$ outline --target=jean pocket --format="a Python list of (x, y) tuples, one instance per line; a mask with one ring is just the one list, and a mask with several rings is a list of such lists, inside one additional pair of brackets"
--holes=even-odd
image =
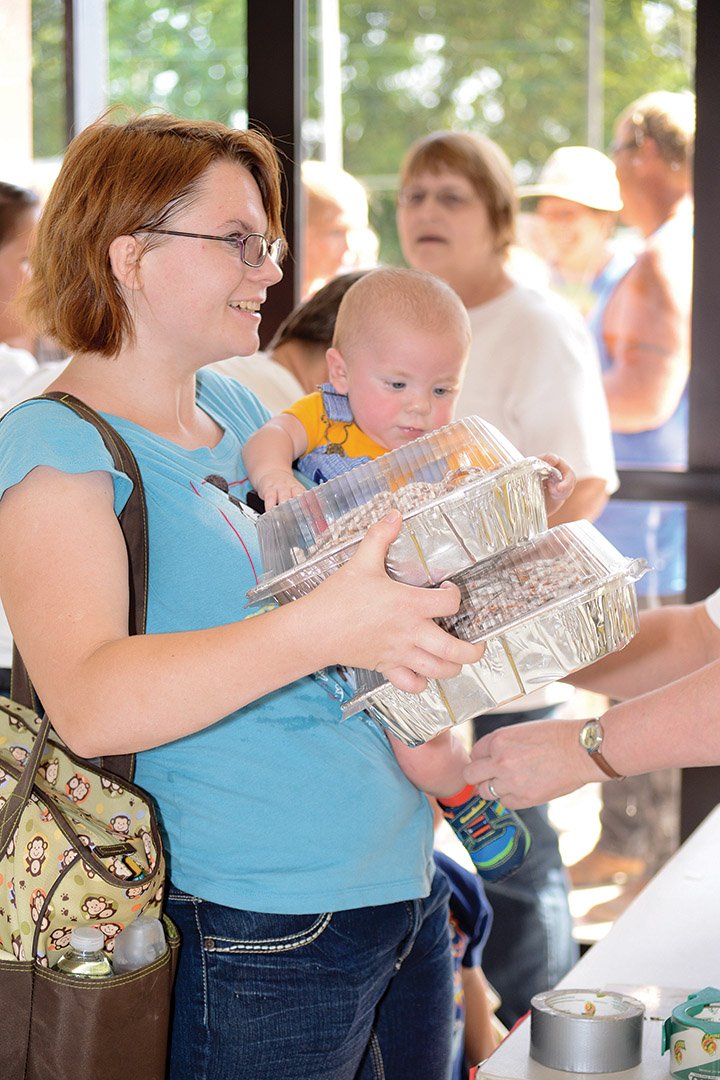
[(315, 943), (329, 927), (333, 917), (332, 912), (298, 916), (237, 911), (201, 902), (198, 911), (204, 951), (209, 954), (234, 954), (277, 955), (301, 949)]

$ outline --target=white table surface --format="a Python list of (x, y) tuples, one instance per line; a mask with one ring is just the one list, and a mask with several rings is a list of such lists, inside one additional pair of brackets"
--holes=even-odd
[[(674, 1006), (686, 1000), (688, 993), (720, 984), (720, 804), (702, 823), (618, 919), (606, 937), (591, 948), (558, 985), (565, 988), (615, 990), (638, 997), (646, 1005), (642, 1063), (634, 1069), (611, 1074), (617, 1080), (667, 1080), (670, 1056), (661, 1054), (661, 1027)], [(569, 1080), (584, 1075), (554, 1070), (541, 1065), (529, 1058), (530, 1018), (524, 1019), (478, 1070), (478, 1080)]]

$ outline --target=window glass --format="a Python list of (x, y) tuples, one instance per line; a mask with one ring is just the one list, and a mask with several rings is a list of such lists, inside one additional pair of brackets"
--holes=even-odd
[(50, 159), (59, 157), (63, 152), (66, 142), (65, 15), (63, 0), (32, 0), (32, 90), (33, 108), (32, 125), (34, 158), (39, 159)]
[(216, 120), (235, 126), (247, 124), (247, 93), (246, 6), (236, 0), (208, 0), (190, 3), (159, 3), (148, 0), (113, 0), (108, 5), (109, 68), (108, 102), (125, 104), (139, 110), (154, 106), (191, 118), (195, 117)]
[[(528, 181), (557, 146), (588, 144), (588, 129), (601, 131), (599, 150), (610, 147), (614, 120), (625, 105), (650, 89), (680, 90), (693, 86), (695, 0), (595, 4), (582, 0), (526, 0), (522, 3), (467, 4), (466, 0), (392, 0), (346, 0), (340, 4), (340, 27), (344, 168), (363, 180), (372, 194), (372, 222), (381, 237), (381, 258), (389, 263), (400, 260), (394, 225), (395, 178), (402, 153), (415, 138), (435, 129), (450, 127), (480, 131), (500, 143), (514, 164), (518, 184)], [(308, 7), (308, 87), (304, 133), (305, 157), (323, 156), (323, 88), (318, 57), (322, 33), (323, 0), (311, 0)], [(601, 61), (591, 86), (588, 72), (598, 55)]]

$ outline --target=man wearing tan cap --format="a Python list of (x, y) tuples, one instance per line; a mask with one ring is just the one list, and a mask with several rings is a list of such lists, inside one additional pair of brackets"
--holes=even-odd
[(587, 316), (596, 304), (598, 296), (621, 278), (633, 263), (635, 251), (628, 243), (620, 244), (613, 237), (622, 203), (614, 163), (601, 152), (586, 146), (560, 147), (549, 157), (535, 184), (519, 187), (518, 193), (523, 202), (534, 206), (532, 240), (549, 267), (551, 287), (563, 295)]

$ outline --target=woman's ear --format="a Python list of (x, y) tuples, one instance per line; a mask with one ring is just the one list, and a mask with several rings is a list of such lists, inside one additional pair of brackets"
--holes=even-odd
[(113, 274), (120, 285), (129, 290), (133, 290), (141, 287), (141, 278), (140, 269), (142, 252), (140, 242), (133, 235), (122, 235), (115, 238), (109, 246), (109, 258)]
[(329, 380), (338, 393), (346, 394), (348, 386), (347, 367), (342, 355), (336, 348), (332, 347), (327, 350), (326, 355)]

